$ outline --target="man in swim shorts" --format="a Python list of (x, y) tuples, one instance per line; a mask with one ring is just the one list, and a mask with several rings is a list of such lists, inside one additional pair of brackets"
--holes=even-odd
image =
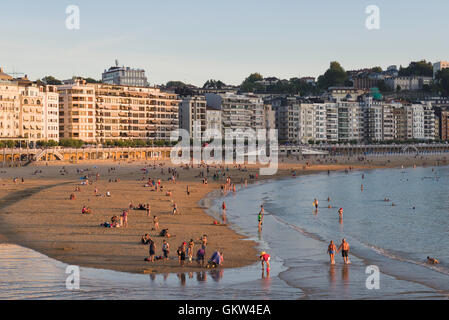
[(345, 264), (350, 264), (349, 258), (348, 256), (349, 252), (349, 248), (350, 248), (348, 243), (343, 237), (342, 242), (337, 251), (338, 253), (341, 249), (342, 253), (342, 256)]

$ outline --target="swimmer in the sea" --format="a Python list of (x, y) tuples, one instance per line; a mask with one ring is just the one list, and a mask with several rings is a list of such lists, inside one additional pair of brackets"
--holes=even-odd
[(430, 264), (440, 264), (440, 263), (437, 259), (427, 256), (427, 263)]

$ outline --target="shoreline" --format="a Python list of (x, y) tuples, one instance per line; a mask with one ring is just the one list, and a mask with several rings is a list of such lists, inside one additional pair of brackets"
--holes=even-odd
[[(70, 227), (64, 226), (59, 231), (37, 225), (25, 227), (32, 233), (24, 234), (22, 223), (26, 223), (30, 215), (35, 216), (30, 223), (36, 222), (36, 212), (41, 212), (42, 204), (36, 208), (36, 200), (43, 196), (57, 197), (56, 202), (68, 196), (57, 187), (49, 187), (50, 183), (59, 177), (50, 175), (48, 182), (26, 178), (25, 185), (38, 181), (41, 187), (43, 182), (47, 187), (24, 199), (17, 198), (15, 203), (4, 205), (5, 195), (0, 191), (1, 210), (6, 212), (1, 215), (0, 242), (10, 242), (30, 248), (62, 262), (81, 266), (135, 273), (171, 273), (203, 270), (203, 268), (187, 264), (184, 268), (177, 266), (177, 261), (157, 261), (153, 263), (144, 262), (143, 258), (148, 255), (147, 247), (138, 243), (139, 230), (145, 230), (150, 224), (140, 216), (139, 220), (144, 226), (131, 228), (103, 229), (95, 225), (83, 226), (79, 229), (79, 224)], [(216, 212), (212, 207), (207, 208), (205, 200), (207, 197), (211, 207), (214, 200), (222, 196), (219, 183), (209, 182), (207, 189), (190, 174), (183, 179), (184, 171), (179, 171), (181, 178), (174, 190), (176, 201), (180, 203), (180, 210), (187, 210), (196, 212), (186, 220), (184, 215), (168, 215), (161, 213), (161, 228), (166, 224), (178, 231), (175, 238), (168, 239), (171, 246), (172, 257), (180, 240), (188, 241), (189, 237), (195, 235), (194, 241), (202, 234), (200, 231), (206, 230), (210, 243), (206, 259), (210, 256), (212, 250), (222, 249), (225, 259), (223, 268), (233, 268), (251, 265), (258, 262), (257, 255), (258, 243), (235, 231), (231, 223), (224, 228), (211, 224), (214, 219), (207, 211), (212, 210)], [(296, 170), (296, 177), (306, 174), (344, 170), (350, 165), (356, 170), (365, 169), (377, 169), (397, 167), (398, 163), (389, 163), (390, 165), (351, 163), (337, 164), (317, 164), (302, 170), (303, 163), (282, 163), (276, 176), (263, 177), (248, 183), (248, 187), (255, 183), (265, 183), (276, 180), (291, 177), (291, 170)], [(128, 169), (123, 174), (125, 185), (132, 187), (131, 191), (141, 191), (135, 186), (136, 169), (143, 164), (137, 163), (119, 165), (120, 169)], [(168, 202), (160, 196), (151, 200), (152, 210), (165, 211), (166, 207), (155, 202)], [(196, 197), (178, 197), (177, 193), (184, 189), (187, 183)], [(400, 163), (409, 166), (414, 162), (418, 166), (433, 159), (426, 157), (423, 161), (400, 159)], [(20, 171), (50, 168), (56, 169), (58, 166), (39, 166), (16, 168)], [(81, 214), (73, 215), (77, 210), (71, 209), (71, 214), (63, 214), (65, 218), (79, 221)], [(77, 183), (65, 177), (64, 185), (71, 186), (63, 191), (68, 192)], [(85, 168), (93, 164), (64, 164), (68, 168)], [(238, 183), (237, 170), (230, 169), (229, 175)], [(161, 238), (155, 236), (157, 256), (159, 255)], [(25, 214), (17, 214), (18, 207), (32, 208)], [(117, 210), (117, 205), (123, 207), (127, 199), (126, 194), (121, 202), (112, 207)], [(48, 222), (62, 222), (47, 213)], [(118, 166), (115, 163), (97, 165), (103, 167)], [(248, 173), (257, 170), (257, 167), (248, 167)], [(189, 169), (193, 174), (198, 173), (200, 169)], [(61, 235), (61, 231), (71, 232), (65, 237)], [(130, 213), (130, 224), (132, 223), (134, 211)], [(4, 183), (4, 173), (0, 177), (0, 183)], [(112, 245), (104, 238), (112, 237)], [(97, 212), (95, 207), (94, 212), (89, 218), (96, 216)], [(187, 225), (181, 228), (175, 226), (183, 223)], [(93, 244), (89, 241), (100, 241), (100, 244)], [(18, 215), (12, 219), (11, 211)], [(122, 232), (132, 230), (132, 235)], [(129, 241), (121, 246), (124, 239)], [(82, 246), (88, 242), (91, 246)], [(8, 197), (12, 192), (5, 192)], [(193, 222), (189, 227), (187, 222)], [(28, 188), (21, 191), (26, 193)], [(98, 224), (103, 221), (97, 220)]]

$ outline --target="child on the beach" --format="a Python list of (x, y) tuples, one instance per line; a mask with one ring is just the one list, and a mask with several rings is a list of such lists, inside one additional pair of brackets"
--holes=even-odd
[(156, 216), (153, 217), (154, 229), (157, 230), (159, 229), (158, 217)]
[(169, 247), (170, 249), (169, 243), (165, 240), (163, 240), (162, 248), (164, 256), (164, 259), (166, 260), (170, 259), (168, 257), (169, 251)]
[(191, 239), (188, 244), (188, 256), (190, 264), (192, 262), (194, 246), (194, 242), (193, 239)]

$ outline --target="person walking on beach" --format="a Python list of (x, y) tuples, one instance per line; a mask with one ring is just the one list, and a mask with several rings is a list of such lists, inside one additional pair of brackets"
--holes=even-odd
[(348, 256), (350, 247), (349, 246), (348, 242), (343, 238), (341, 243), (337, 251), (338, 253), (341, 249), (342, 252), (342, 256), (345, 264), (350, 264), (349, 258)]
[(156, 252), (156, 246), (153, 240), (151, 238), (149, 241), (149, 261), (154, 262), (155, 250)]
[(222, 207), (222, 223), (225, 224), (226, 222), (226, 205), (224, 201), (223, 200)]
[(147, 215), (149, 218), (151, 215), (151, 208), (149, 203), (148, 202), (146, 207)]
[(126, 227), (128, 226), (128, 210), (123, 210), (122, 216), (123, 218), (123, 226)]
[(336, 251), (337, 251), (336, 245), (334, 244), (332, 240), (331, 240), (329, 245), (328, 247), (328, 251), (327, 251), (330, 257), (330, 261), (331, 265), (334, 265), (335, 263), (335, 259), (334, 259)]
[(261, 208), (258, 215), (258, 226), (259, 232), (261, 231), (263, 223), (264, 213), (264, 208), (262, 203)]
[(186, 242), (183, 242), (181, 246), (179, 247), (178, 251), (180, 266), (183, 267), (186, 259)]

